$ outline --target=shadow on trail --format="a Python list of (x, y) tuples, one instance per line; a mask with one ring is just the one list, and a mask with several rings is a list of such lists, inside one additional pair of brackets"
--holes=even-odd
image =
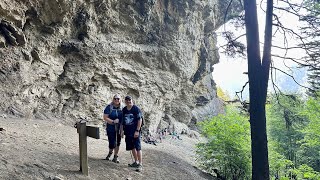
[(130, 153), (129, 151), (121, 152), (120, 157), (120, 163), (115, 163), (111, 161), (103, 160), (104, 157), (98, 158), (89, 156), (88, 160), (89, 168), (89, 177), (83, 176), (79, 170), (79, 156), (76, 154), (69, 155), (63, 154), (57, 154), (51, 158), (55, 160), (52, 162), (43, 162), (44, 164), (52, 163), (52, 166), (56, 166), (60, 167), (56, 169), (56, 173), (63, 175), (66, 179), (125, 179), (129, 178), (134, 179), (177, 179), (198, 179), (196, 180), (205, 179), (217, 179), (209, 174), (205, 173), (194, 167), (190, 164), (183, 160), (173, 156), (171, 154), (156, 150), (149, 150), (143, 151), (143, 171), (140, 173), (136, 172), (134, 168), (128, 167), (128, 163), (132, 162)]

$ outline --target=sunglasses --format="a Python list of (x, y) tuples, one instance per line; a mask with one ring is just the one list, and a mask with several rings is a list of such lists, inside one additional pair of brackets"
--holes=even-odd
[(125, 99), (125, 101), (131, 101), (131, 99)]
[(120, 100), (120, 98), (114, 98), (114, 100)]

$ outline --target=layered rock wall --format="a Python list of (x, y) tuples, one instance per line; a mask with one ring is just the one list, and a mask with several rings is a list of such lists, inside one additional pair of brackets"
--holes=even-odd
[(216, 40), (215, 29), (222, 24), (227, 2), (223, 0), (76, 0), (1, 0), (0, 5), (0, 62), (0, 111), (17, 116), (46, 119), (59, 118), (70, 122), (80, 118), (86, 118), (90, 120), (101, 120), (104, 108), (111, 100), (113, 94), (132, 95), (145, 114), (145, 118), (151, 131), (161, 126), (166, 127), (174, 124), (176, 128), (182, 128), (186, 125), (192, 126), (198, 121), (221, 112), (222, 105), (216, 94), (214, 82), (211, 77), (212, 65), (218, 62), (219, 57), (215, 46)]

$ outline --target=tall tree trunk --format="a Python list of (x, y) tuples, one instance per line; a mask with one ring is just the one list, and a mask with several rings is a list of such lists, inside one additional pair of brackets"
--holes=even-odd
[(257, 14), (256, 0), (244, 0), (246, 33), (247, 41), (248, 74), (249, 82), (250, 112), (251, 142), (252, 147), (251, 151), (252, 155), (252, 180), (264, 180), (269, 179), (268, 147), (267, 146), (266, 119), (265, 103), (266, 103), (267, 92), (269, 75), (271, 58), (272, 23), (273, 4), (272, 0), (267, 0), (266, 25), (263, 58), (261, 62), (260, 49), (259, 32)]

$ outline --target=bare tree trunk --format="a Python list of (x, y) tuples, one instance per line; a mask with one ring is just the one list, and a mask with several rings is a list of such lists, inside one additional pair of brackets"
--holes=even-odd
[(266, 121), (266, 114), (265, 107), (270, 67), (271, 57), (272, 24), (273, 2), (272, 0), (268, 0), (267, 2), (266, 23), (264, 48), (263, 59), (261, 63), (259, 34), (256, 0), (244, 0), (247, 46), (248, 69), (249, 85), (250, 109), (251, 141), (252, 149), (251, 148), (252, 158), (252, 179), (257, 180), (264, 180), (269, 179), (268, 147), (267, 146)]

